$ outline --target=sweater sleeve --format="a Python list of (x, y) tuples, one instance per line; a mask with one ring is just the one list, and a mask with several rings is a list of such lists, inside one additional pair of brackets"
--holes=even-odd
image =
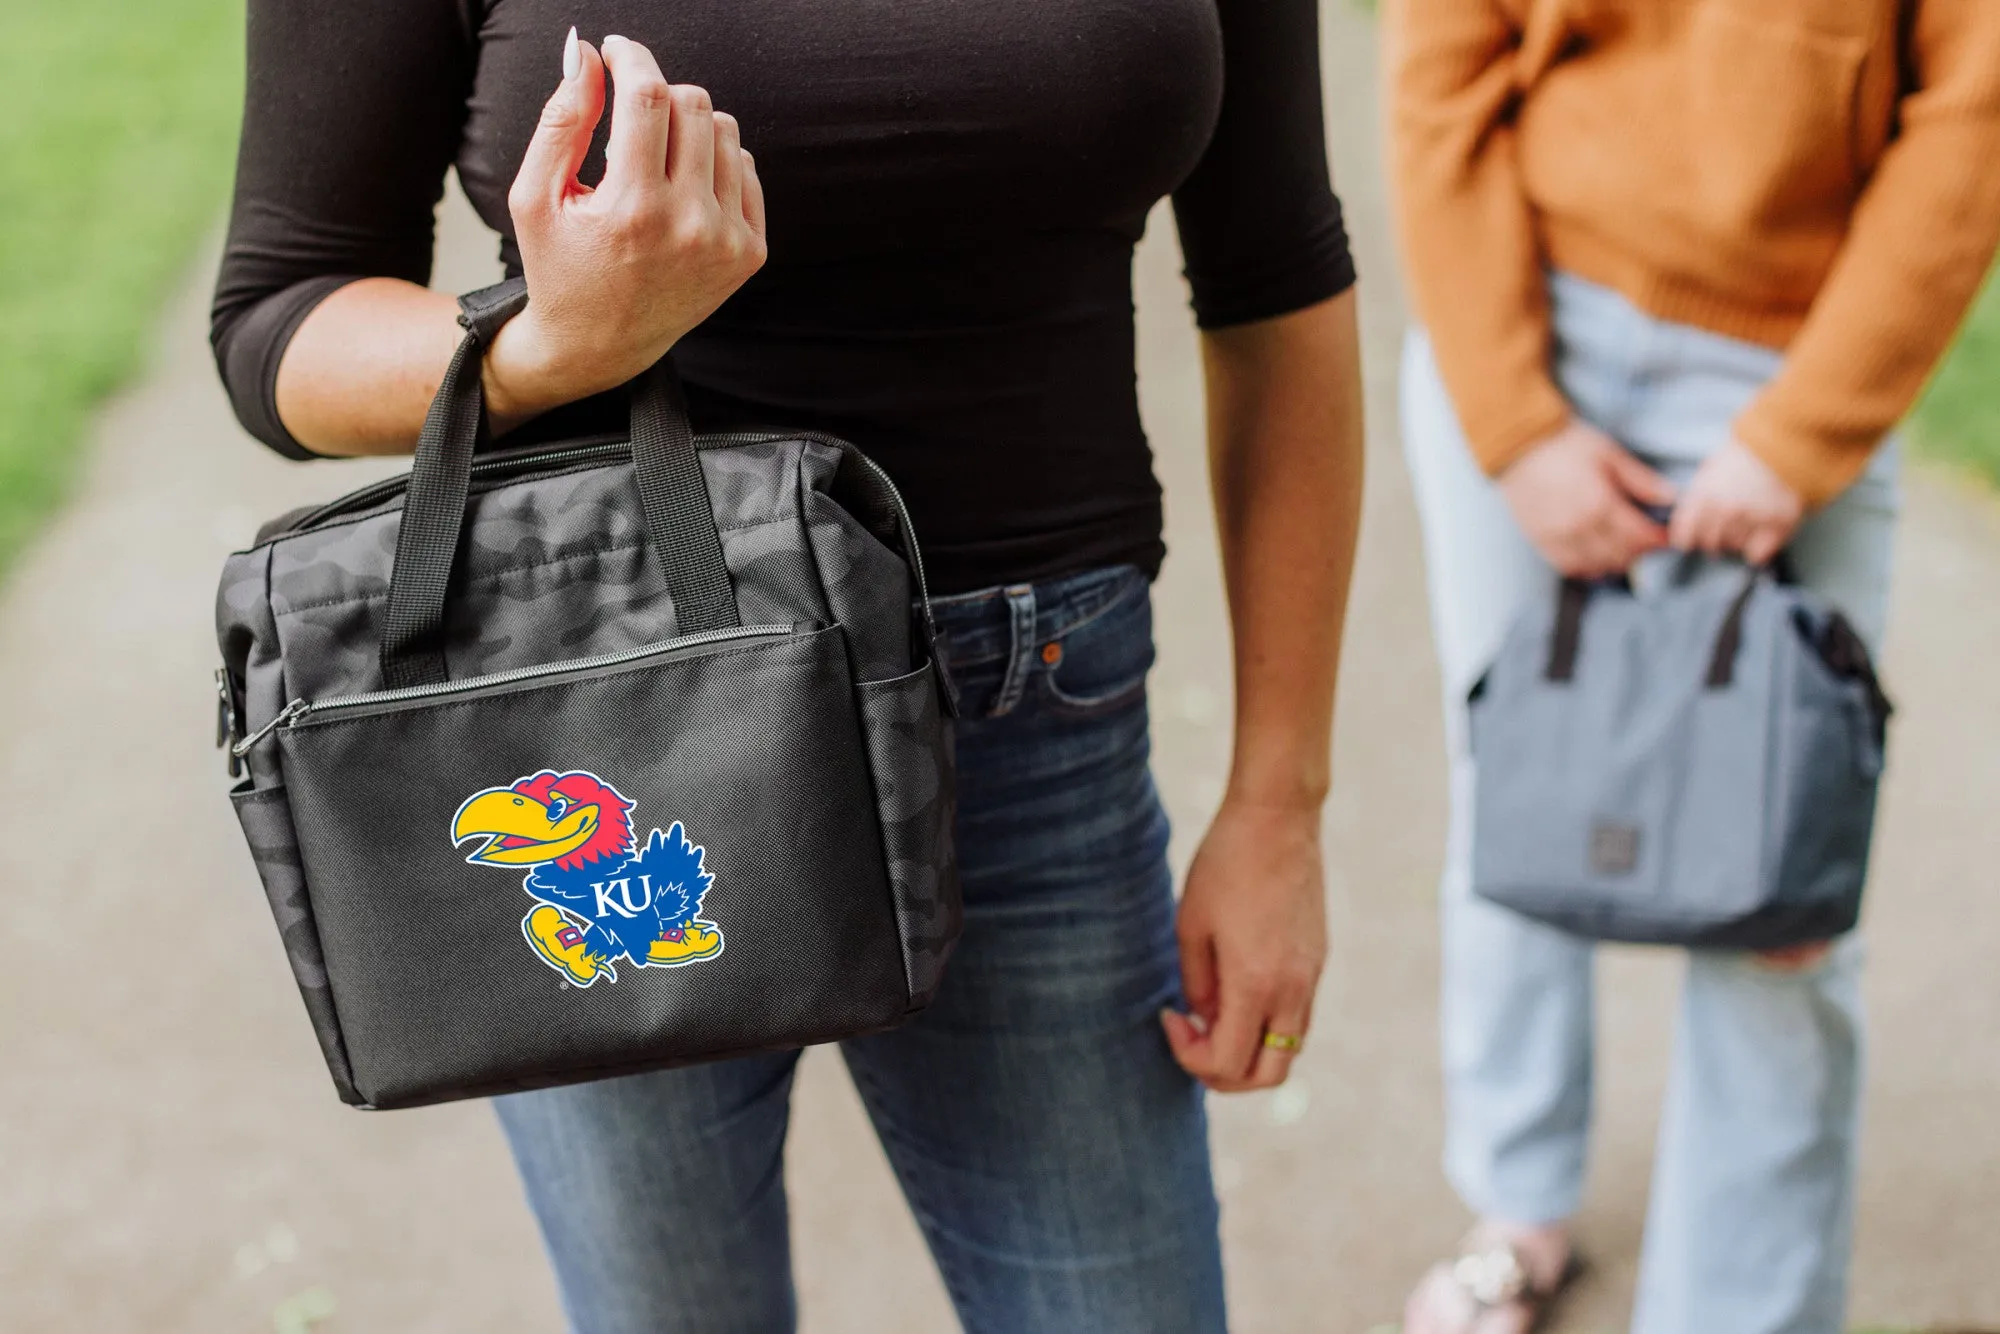
[(1346, 290), (1356, 278), (1340, 206), (1330, 183), (1322, 105), (1316, 0), (1222, 0), (1219, 9), (1223, 40), (1224, 93), (1216, 128), (1194, 171), (1172, 196), (1197, 322), (1206, 330), (1264, 319), (1303, 309)]
[(1394, 0), (1384, 30), (1394, 168), (1394, 204), (1413, 305), (1430, 338), (1441, 375), (1477, 460), (1488, 474), (1498, 474), (1536, 442), (1562, 426), (1572, 413), (1549, 370), (1550, 333), (1543, 263), (1531, 211), (1519, 175), (1514, 117), (1518, 99), (1513, 77), (1521, 35), (1495, 0)]
[(1833, 499), (1859, 475), (1881, 438), (1909, 408), (1975, 296), (2000, 239), (2000, 174), (1989, 167), (2000, 155), (2000, 5), (1988, 0), (1921, 0), (1910, 26), (1907, 53), (1912, 82), (1899, 107), (1900, 129), (1860, 196), (1846, 239), (1778, 374), (1736, 421), (1737, 436), (1815, 506)]
[(276, 412), (277, 370), (291, 335), (318, 304), (344, 284), (365, 276), (389, 276), (423, 284), (430, 275), (434, 210), (459, 142), (473, 65), (471, 17), (458, 0), (351, 0), (335, 5), (286, 0), (248, 0), (246, 95), (232, 212), (211, 317), (211, 345), (237, 417), (251, 434), (290, 458), (313, 457), (287, 430)]

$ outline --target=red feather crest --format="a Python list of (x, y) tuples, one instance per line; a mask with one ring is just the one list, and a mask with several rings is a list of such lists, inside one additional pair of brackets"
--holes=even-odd
[(581, 771), (564, 772), (542, 771), (514, 783), (511, 790), (547, 805), (555, 795), (565, 798), (574, 806), (596, 806), (599, 811), (597, 826), (591, 838), (576, 849), (553, 863), (564, 870), (578, 871), (599, 860), (619, 863), (630, 857), (633, 845), (629, 815), (635, 804), (590, 773)]

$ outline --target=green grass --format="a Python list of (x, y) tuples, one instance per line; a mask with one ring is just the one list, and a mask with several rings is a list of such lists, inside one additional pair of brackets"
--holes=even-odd
[(241, 97), (242, 0), (27, 0), (0, 5), (0, 572), (61, 500), (78, 471), (78, 443), (91, 409), (132, 372), (160, 302), (224, 204)]
[(2000, 486), (2000, 268), (1995, 268), (1960, 333), (1955, 346), (1934, 377), (1911, 420), (1911, 434), (1921, 452), (1964, 469), (1996, 486)]

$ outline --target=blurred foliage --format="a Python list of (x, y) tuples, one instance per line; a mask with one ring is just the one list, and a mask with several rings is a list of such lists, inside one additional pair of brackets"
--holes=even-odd
[(1998, 266), (1988, 279), (1951, 352), (1929, 386), (1911, 421), (1912, 435), (1921, 452), (1965, 468), (1994, 485), (2000, 485), (2000, 270)]
[(242, 0), (40, 0), (0, 5), (0, 571), (60, 500), (77, 472), (78, 442), (90, 410), (133, 371), (160, 302), (225, 202), (241, 100)]

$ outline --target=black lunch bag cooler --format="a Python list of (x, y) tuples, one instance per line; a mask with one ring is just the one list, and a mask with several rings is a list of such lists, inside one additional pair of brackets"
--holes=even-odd
[(960, 928), (949, 701), (908, 516), (889, 479), (849, 443), (797, 431), (694, 437), (669, 363), (633, 382), (630, 435), (481, 452), (480, 359), (486, 340), (525, 300), (519, 281), (464, 299), (467, 335), (435, 399), (410, 473), (275, 522), (226, 564), (218, 596), (221, 729), (241, 780), (231, 793), (328, 1068), (344, 1102), (382, 1109), (543, 1087), (843, 1038), (895, 1026), (930, 1002)]

